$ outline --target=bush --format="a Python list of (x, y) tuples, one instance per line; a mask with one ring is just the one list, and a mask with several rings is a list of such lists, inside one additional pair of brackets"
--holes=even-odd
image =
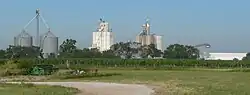
[(87, 78), (100, 77), (104, 77), (115, 76), (122, 75), (118, 73), (87, 73), (77, 74), (77, 75), (73, 73), (71, 72), (73, 71), (67, 71), (69, 72), (65, 72), (61, 73), (63, 72), (55, 74), (52, 78), (63, 79), (70, 79), (83, 78)]
[(89, 68), (122, 68), (141, 69), (165, 69), (184, 68), (249, 68), (250, 66), (250, 61), (233, 61), (213, 60), (189, 60), (169, 59), (104, 59), (106, 58), (100, 59), (97, 58), (93, 59), (84, 58), (86, 59), (78, 59), (71, 58), (67, 59), (51, 59), (41, 60), (27, 59), (19, 60), (18, 63), (18, 68), (22, 69), (24, 68), (28, 68), (34, 64), (52, 64), (57, 66), (61, 69), (66, 69), (67, 67), (65, 63), (68, 60), (72, 69)]
[(0, 75), (2, 76), (6, 76), (17, 75), (21, 73), (21, 71), (22, 70), (18, 69), (17, 63), (14, 62), (16, 61), (10, 60), (8, 62), (7, 60), (5, 64), (1, 66), (2, 71), (3, 70)]

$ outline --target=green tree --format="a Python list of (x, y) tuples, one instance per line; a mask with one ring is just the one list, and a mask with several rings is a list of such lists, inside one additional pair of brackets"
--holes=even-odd
[(118, 43), (117, 43), (113, 45), (112, 45), (110, 50), (114, 52), (115, 56), (118, 56), (128, 59), (132, 57), (132, 55), (138, 53), (138, 48), (134, 47), (135, 43), (133, 42), (129, 42), (123, 43), (125, 42), (120, 42)]
[(141, 50), (141, 54), (140, 54), (142, 58), (147, 58), (148, 56), (155, 57), (161, 57), (163, 53), (159, 50), (156, 48), (155, 44), (151, 44), (149, 45), (141, 46), (139, 49), (140, 52)]
[(199, 50), (193, 46), (186, 45), (176, 44), (172, 44), (171, 46), (170, 44), (164, 52), (164, 58), (169, 58), (174, 59), (178, 58), (179, 59), (195, 59), (199, 58)]
[(119, 58), (119, 56), (116, 56), (114, 52), (115, 51), (109, 50), (105, 51), (103, 51), (102, 54), (102, 58)]
[(86, 48), (82, 49), (80, 52), (80, 50), (74, 54), (78, 55), (77, 56), (77, 57), (86, 58), (100, 58), (101, 56), (101, 52), (98, 52), (100, 51), (96, 48), (95, 48), (87, 49), (89, 48)]
[(76, 45), (77, 41), (72, 39), (67, 39), (64, 41), (63, 42), (60, 46), (59, 51), (60, 49), (60, 53), (59, 57), (64, 57), (69, 58), (74, 56), (74, 52), (78, 51), (77, 50), (77, 49)]
[(67, 53), (75, 51), (77, 49), (76, 45), (77, 41), (72, 39), (67, 39), (64, 41), (63, 42), (60, 46), (60, 52), (69, 52)]
[(245, 57), (242, 58), (242, 60), (249, 60), (250, 58), (250, 53), (247, 53)]
[(5, 57), (8, 58), (36, 58), (41, 57), (42, 53), (41, 55), (42, 52), (40, 48), (35, 46), (29, 47), (13, 46), (10, 45), (6, 50), (6, 54)]
[(0, 59), (4, 59), (6, 55), (6, 50), (0, 50)]

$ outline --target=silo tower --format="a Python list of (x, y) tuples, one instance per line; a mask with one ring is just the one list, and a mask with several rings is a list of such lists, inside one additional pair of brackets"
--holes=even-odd
[[(51, 31), (49, 26), (43, 17), (40, 10), (38, 8), (36, 11), (36, 15), (26, 24), (22, 31), (18, 36), (14, 37), (14, 45), (17, 46), (26, 46), (31, 47), (33, 42), (32, 40), (33, 40), (32, 36), (31, 36), (27, 33), (27, 29), (26, 29), (36, 18), (37, 22), (36, 37), (35, 46), (40, 47), (45, 55), (52, 54), (50, 53), (57, 55), (58, 53), (58, 37), (54, 36), (54, 35)], [(48, 31), (44, 35), (40, 36), (40, 19), (46, 27)]]
[(150, 29), (151, 27), (150, 22), (148, 18), (146, 18), (146, 20), (144, 24), (142, 26), (142, 30), (136, 37), (136, 42), (141, 44), (143, 45), (147, 45), (154, 44), (158, 50), (164, 51), (163, 50), (163, 40), (162, 42), (163, 38), (163, 35), (157, 35), (152, 33), (152, 35)]
[(109, 23), (101, 19), (100, 20), (99, 25), (96, 31), (94, 33), (93, 31), (92, 47), (90, 48), (95, 48), (99, 49), (100, 53), (101, 52), (111, 49), (109, 48), (113, 45), (114, 41), (114, 38), (112, 30), (109, 25)]
[(48, 58), (51, 54), (54, 54), (56, 57), (58, 54), (58, 37), (57, 37), (50, 31), (46, 32), (45, 34), (41, 35), (40, 40), (40, 44), (41, 42), (40, 46), (43, 51), (44, 57), (44, 58)]
[(30, 47), (32, 47), (33, 41), (32, 42), (33, 39), (31, 35), (25, 31), (23, 30), (20, 34), (15, 37), (14, 38), (14, 46)]

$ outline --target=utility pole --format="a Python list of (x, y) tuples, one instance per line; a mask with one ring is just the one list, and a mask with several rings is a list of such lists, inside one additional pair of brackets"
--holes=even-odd
[(39, 39), (40, 25), (40, 10), (38, 9), (37, 8), (36, 13), (37, 25), (37, 29), (36, 40), (36, 44), (39, 48), (40, 46)]
[(36, 19), (37, 21), (37, 29), (35, 42), (35, 46), (41, 47), (40, 46), (40, 19), (41, 19), (43, 23), (46, 27), (48, 30), (49, 31), (50, 31), (50, 27), (49, 26), (41, 14), (39, 9), (36, 10), (36, 15), (26, 24), (22, 31), (26, 31), (26, 29), (32, 22), (32, 21)]

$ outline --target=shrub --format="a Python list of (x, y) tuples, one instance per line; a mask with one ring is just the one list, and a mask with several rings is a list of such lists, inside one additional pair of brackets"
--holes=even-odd
[(3, 70), (0, 75), (2, 76), (6, 76), (17, 75), (21, 73), (21, 71), (22, 70), (18, 69), (17, 63), (16, 65), (15, 61), (11, 60), (8, 61), (7, 60), (5, 64), (1, 66), (1, 70), (2, 68)]
[(61, 69), (66, 69), (67, 67), (65, 63), (69, 59), (70, 67), (75, 69), (90, 68), (123, 68), (142, 69), (164, 69), (183, 68), (249, 68), (250, 66), (250, 61), (233, 61), (213, 60), (189, 60), (169, 59), (109, 59), (105, 58), (101, 59), (97, 58), (93, 59), (85, 58), (81, 59), (70, 58), (66, 59), (51, 59), (41, 60), (27, 59), (19, 60), (18, 63), (18, 68), (28, 68), (34, 64), (52, 64), (56, 65)]

